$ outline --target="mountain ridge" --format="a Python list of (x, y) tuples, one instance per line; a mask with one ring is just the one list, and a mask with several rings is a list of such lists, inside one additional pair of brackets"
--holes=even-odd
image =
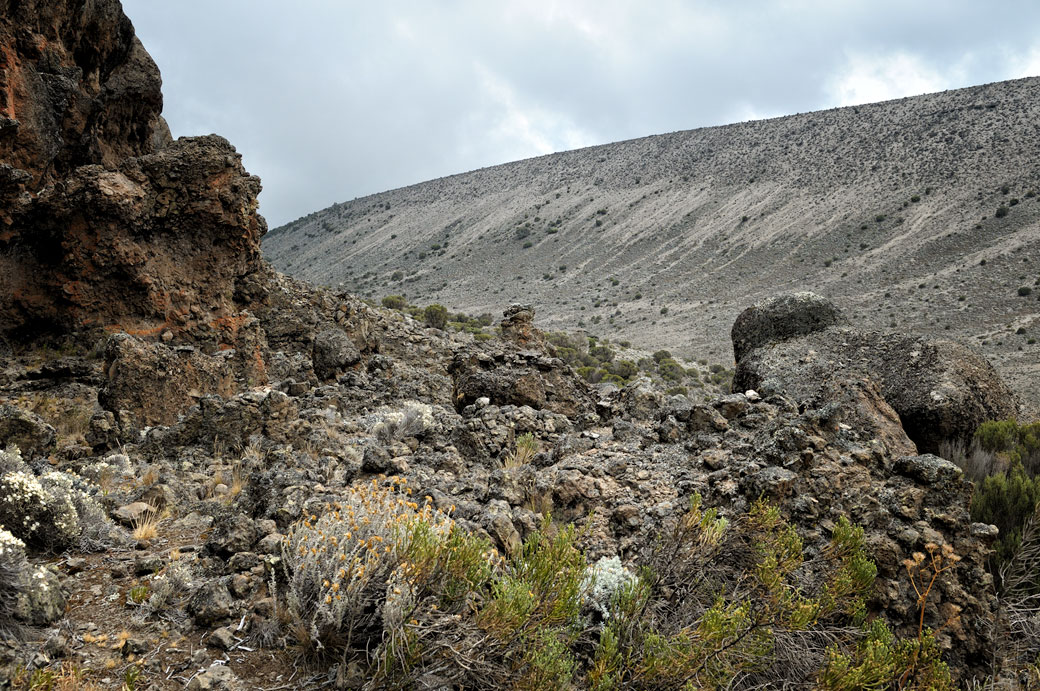
[(1023, 383), (1037, 374), (1035, 296), (1018, 296), (1018, 288), (1034, 286), (1040, 263), (1040, 225), (1037, 117), (1040, 113), (1040, 78), (1027, 78), (889, 101), (657, 135), (534, 158), (455, 175), (338, 204), (271, 231), (262, 241), (265, 254), (277, 269), (306, 280), (343, 287), (373, 297), (401, 292), (415, 302), (440, 302), (465, 311), (495, 313), (516, 300), (536, 304), (545, 329), (584, 328), (597, 335), (624, 338), (646, 347), (668, 347), (690, 357), (730, 358), (725, 327), (744, 306), (781, 290), (811, 290), (831, 297), (857, 319), (877, 328), (911, 329), (977, 344), (1035, 409), (1038, 403)]

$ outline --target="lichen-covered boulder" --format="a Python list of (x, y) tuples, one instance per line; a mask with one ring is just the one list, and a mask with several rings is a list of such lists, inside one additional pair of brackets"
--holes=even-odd
[[(979, 424), (987, 420), (1014, 417), (1018, 411), (1017, 399), (992, 366), (977, 352), (961, 344), (906, 334), (859, 330), (827, 323), (837, 311), (817, 296), (785, 302), (781, 300), (744, 311), (733, 327), (734, 349), (739, 354), (732, 390), (754, 389), (764, 395), (782, 393), (800, 402), (819, 399), (855, 381), (866, 379), (875, 382), (885, 403), (896, 411), (907, 435), (923, 453), (937, 453), (943, 440), (969, 441)], [(767, 308), (771, 304), (813, 305), (810, 311)], [(793, 327), (782, 323), (792, 314), (797, 315)], [(809, 318), (806, 313), (824, 315), (819, 319)], [(778, 322), (771, 327), (767, 321), (770, 317)], [(768, 339), (753, 334), (772, 334)], [(747, 324), (758, 324), (749, 331)]]
[(315, 338), (312, 350), (312, 359), (315, 375), (321, 380), (326, 380), (336, 376), (336, 374), (358, 363), (361, 359), (361, 352), (348, 335), (340, 329), (328, 329), (318, 334)]
[(764, 345), (785, 341), (793, 337), (809, 334), (833, 326), (845, 323), (845, 318), (832, 302), (811, 292), (800, 292), (775, 297), (745, 309), (736, 319), (731, 330), (735, 359), (738, 363), (751, 351)]

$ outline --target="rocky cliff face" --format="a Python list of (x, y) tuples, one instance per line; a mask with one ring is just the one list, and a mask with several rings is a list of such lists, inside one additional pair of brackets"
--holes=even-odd
[(239, 311), (235, 301), (236, 282), (260, 267), (259, 240), (267, 227), (256, 212), (260, 181), (246, 173), (234, 148), (220, 137), (189, 138), (173, 142), (162, 116), (161, 82), (158, 69), (136, 37), (117, 0), (70, 2), (5, 2), (0, 29), (0, 257), (0, 333), (22, 337), (37, 332), (98, 328), (152, 333), (213, 332)]

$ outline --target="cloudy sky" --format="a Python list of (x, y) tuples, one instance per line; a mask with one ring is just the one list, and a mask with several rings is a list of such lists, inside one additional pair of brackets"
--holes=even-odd
[(1040, 4), (1034, 0), (769, 0), (391, 0), (361, 3), (354, 0), (123, 0), (124, 8), (164, 75), (165, 114), (175, 136), (216, 132), (229, 138), (243, 155), (246, 167), (263, 179), (261, 210), (273, 227), (334, 203), (450, 174), (542, 154), (647, 135), (861, 103), (1040, 74)]

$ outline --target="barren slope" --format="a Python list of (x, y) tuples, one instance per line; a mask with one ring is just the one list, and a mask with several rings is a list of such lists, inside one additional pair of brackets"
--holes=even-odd
[[(1038, 346), (1028, 339), (1039, 337), (1040, 211), (1040, 78), (1031, 78), (868, 105), (661, 135), (535, 158), (448, 177), (336, 205), (269, 232), (263, 250), (278, 269), (318, 283), (337, 285), (374, 297), (400, 292), (416, 303), (438, 302), (473, 313), (498, 311), (513, 301), (534, 303), (544, 328), (583, 328), (648, 346), (666, 346), (684, 355), (729, 360), (728, 326), (742, 307), (778, 291), (810, 289), (835, 299), (854, 318), (866, 324), (939, 334), (980, 346), (1036, 410), (1035, 383), (1040, 372)], [(1019, 296), (1019, 287), (1031, 287), (1032, 295)]]

